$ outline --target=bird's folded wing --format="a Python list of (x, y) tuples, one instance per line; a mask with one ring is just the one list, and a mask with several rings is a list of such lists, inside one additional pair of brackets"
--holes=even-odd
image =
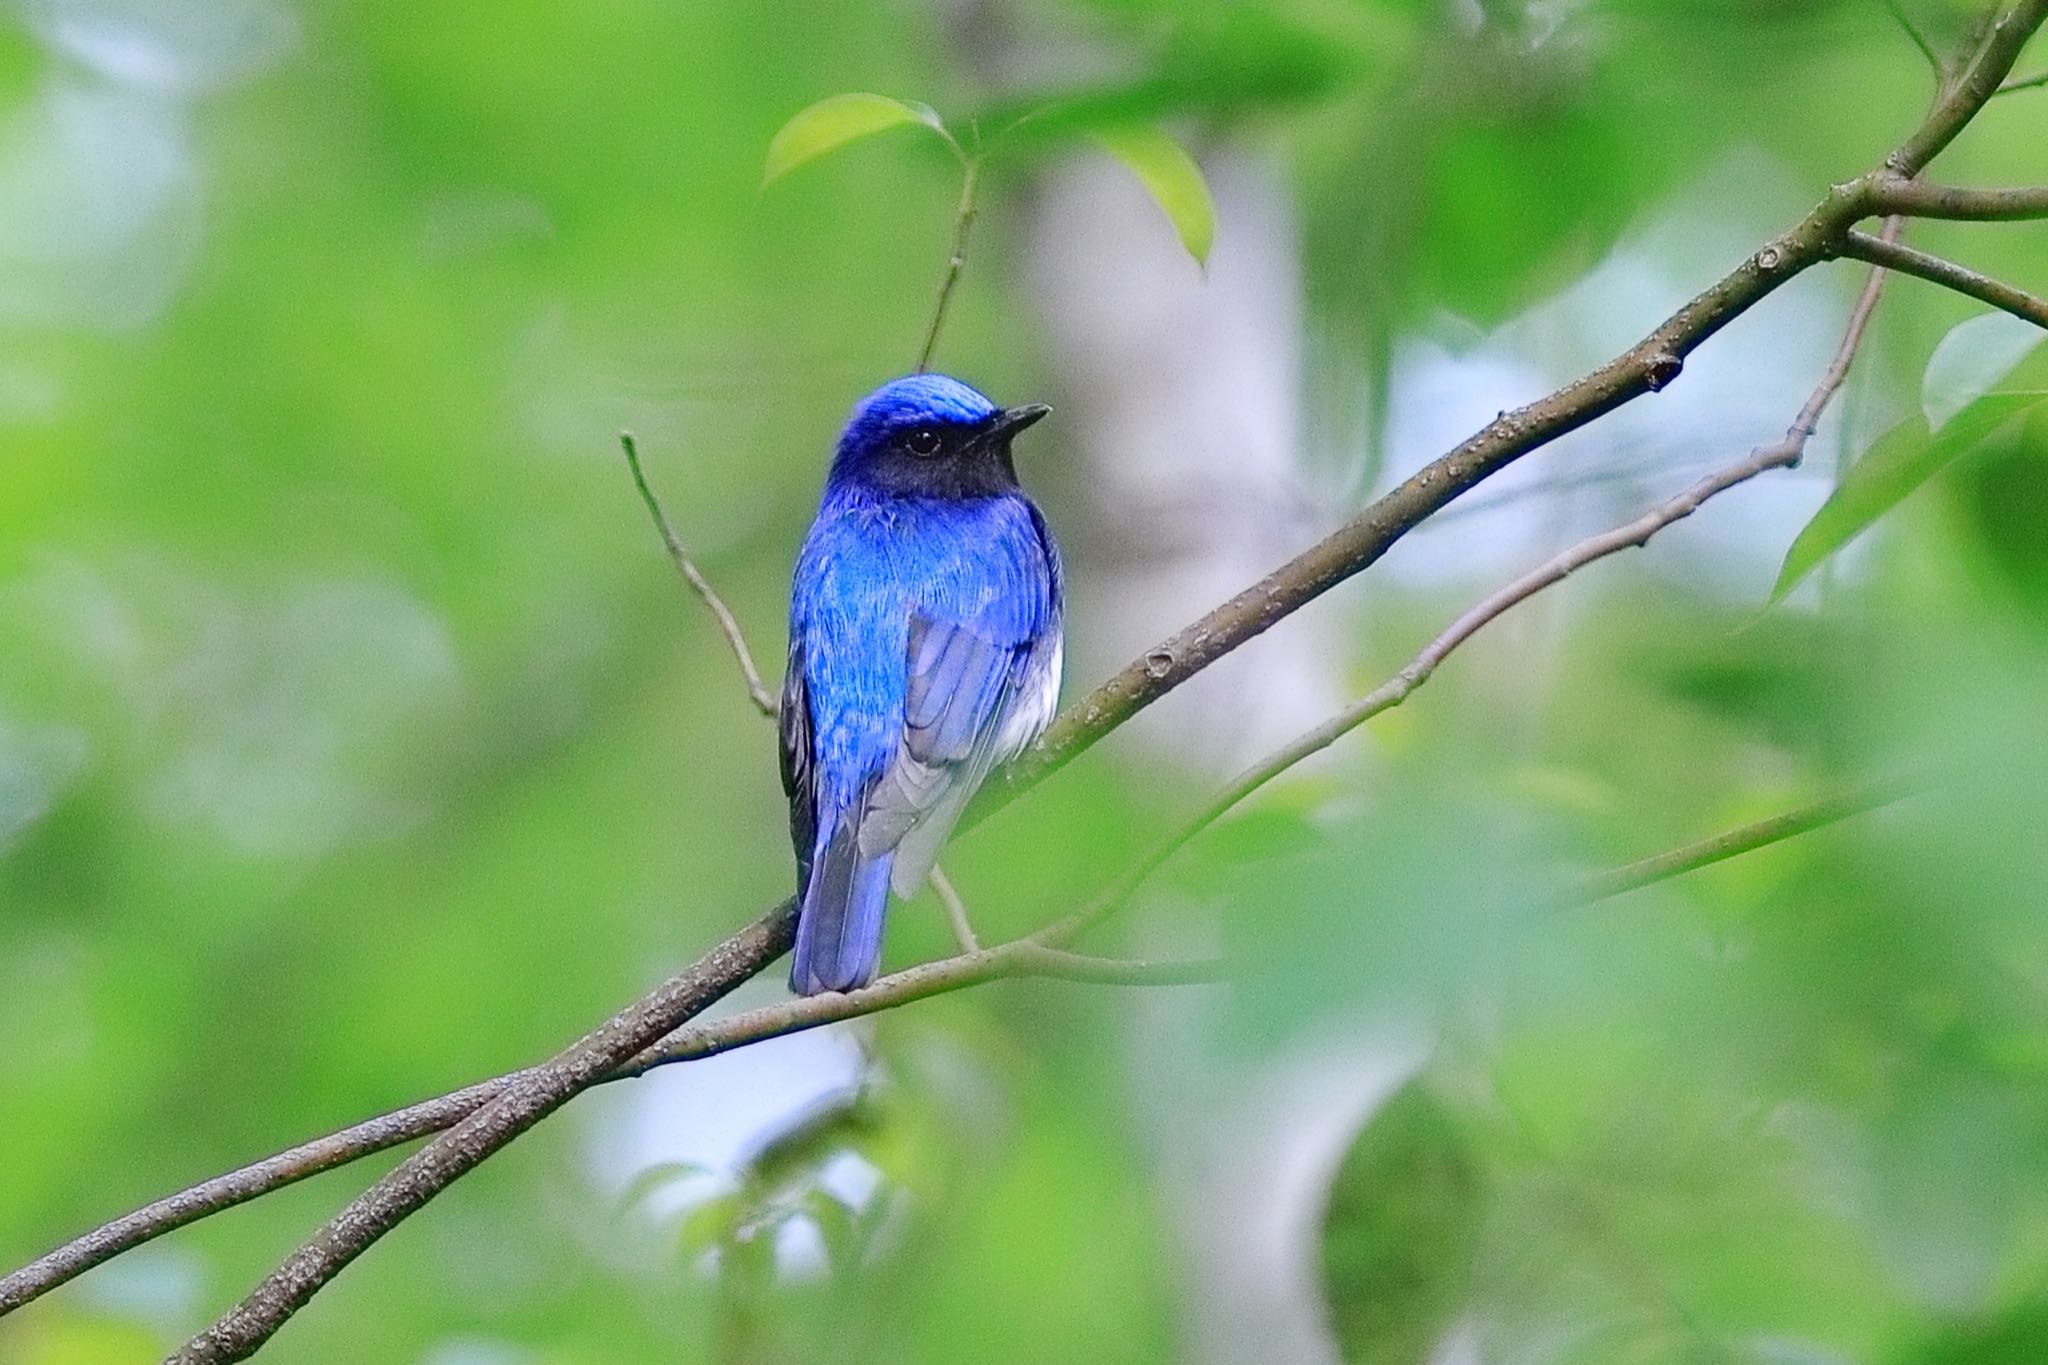
[(1033, 639), (1002, 645), (959, 623), (932, 620), (914, 616), (909, 628), (903, 731), (895, 755), (867, 794), (859, 826), (862, 851), (897, 850), (891, 881), (898, 895), (911, 896), (922, 886), (942, 844), (970, 798), (996, 764), (1012, 756), (1017, 741), (1011, 715), (1033, 687), (1034, 661), (1044, 652)]
[(783, 691), (778, 711), (779, 753), (782, 784), (790, 806), (791, 832), (799, 867), (799, 887), (808, 883), (816, 835), (816, 771), (806, 669), (806, 655), (800, 633), (793, 633), (787, 661)]

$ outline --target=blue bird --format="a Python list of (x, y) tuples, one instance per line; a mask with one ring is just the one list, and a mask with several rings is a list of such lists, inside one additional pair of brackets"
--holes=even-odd
[(791, 984), (800, 995), (853, 990), (872, 980), (879, 966), (887, 895), (912, 896), (922, 887), (963, 808), (990, 772), (1036, 740), (1055, 712), (1061, 668), (1062, 579), (1057, 550), (1040, 513), (1018, 485), (1011, 440), (1050, 411), (1038, 404), (1001, 408), (964, 382), (923, 373), (886, 384), (857, 405), (837, 444), (817, 517), (806, 538), (794, 573), (788, 661), (780, 712), (781, 764), (798, 867), (800, 911)]

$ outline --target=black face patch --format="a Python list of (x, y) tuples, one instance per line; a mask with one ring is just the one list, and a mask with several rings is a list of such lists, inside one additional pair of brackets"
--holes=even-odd
[(894, 434), (865, 463), (861, 474), (877, 487), (896, 496), (954, 499), (985, 498), (1019, 490), (1010, 444), (1015, 430), (1003, 427), (1000, 412), (979, 423), (931, 423), (909, 426)]

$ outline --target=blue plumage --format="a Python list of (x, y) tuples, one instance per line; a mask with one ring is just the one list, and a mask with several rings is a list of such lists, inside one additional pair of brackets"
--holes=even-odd
[(855, 989), (871, 980), (879, 965), (886, 896), (916, 894), (962, 809), (991, 769), (1033, 742), (1054, 713), (1060, 673), (1061, 583), (1057, 551), (1041, 517), (1017, 483), (1009, 441), (1048, 410), (1037, 405), (1002, 409), (957, 380), (927, 373), (888, 383), (858, 404), (838, 444), (818, 516), (802, 548), (793, 585), (789, 657), (782, 707), (782, 768), (799, 868), (800, 915), (791, 987), (802, 994)]

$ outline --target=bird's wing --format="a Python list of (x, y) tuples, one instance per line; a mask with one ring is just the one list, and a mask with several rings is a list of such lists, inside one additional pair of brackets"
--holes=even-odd
[(789, 800), (791, 835), (799, 866), (799, 889), (808, 884), (816, 835), (815, 767), (812, 740), (812, 720), (805, 671), (806, 660), (800, 633), (793, 630), (778, 716), (780, 766), (783, 788)]
[(867, 793), (860, 823), (860, 843), (864, 853), (896, 849), (891, 881), (898, 895), (911, 896), (924, 884), (939, 850), (966, 804), (992, 768), (1036, 736), (1020, 732), (1020, 702), (1035, 713), (1043, 704), (1041, 675), (1050, 659), (1056, 688), (1057, 644), (1031, 638), (1011, 644), (996, 643), (966, 624), (931, 619), (921, 614), (912, 617), (908, 633), (903, 731), (895, 755)]
[(972, 766), (961, 773), (937, 810), (906, 833), (898, 850), (899, 885), (910, 889), (898, 893), (908, 895), (921, 885), (969, 801), (994, 769), (1014, 759), (1043, 733), (1056, 711), (1062, 655), (1061, 637), (1054, 633), (1019, 646), (1002, 706), (992, 721), (986, 747), (976, 753)]

